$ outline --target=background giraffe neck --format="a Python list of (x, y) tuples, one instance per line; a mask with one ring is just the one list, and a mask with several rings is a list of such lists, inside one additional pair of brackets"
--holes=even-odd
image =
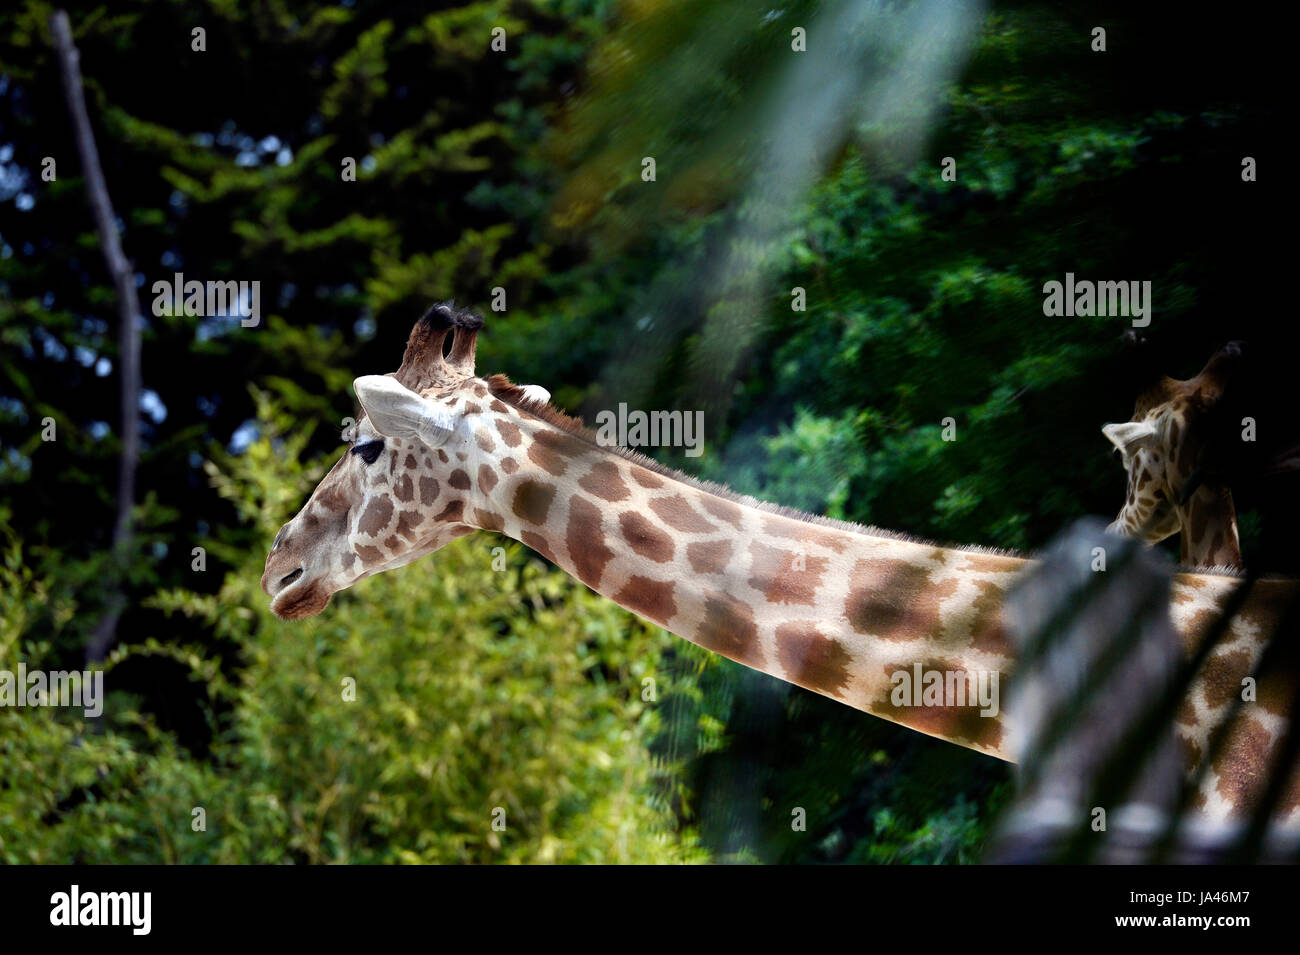
[(1241, 567), (1243, 563), (1240, 551), (1236, 517), (1231, 491), (1226, 488), (1201, 487), (1179, 511), (1181, 561), (1185, 566), (1202, 567), (1228, 566)]

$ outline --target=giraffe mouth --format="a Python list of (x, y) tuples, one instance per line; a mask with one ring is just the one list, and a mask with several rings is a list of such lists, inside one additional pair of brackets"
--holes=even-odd
[(289, 585), (272, 599), (270, 609), (275, 616), (287, 620), (295, 620), (316, 615), (323, 611), (330, 601), (332, 594), (324, 588), (319, 580), (309, 581), (294, 586), (302, 577), (303, 570), (300, 568), (285, 578)]

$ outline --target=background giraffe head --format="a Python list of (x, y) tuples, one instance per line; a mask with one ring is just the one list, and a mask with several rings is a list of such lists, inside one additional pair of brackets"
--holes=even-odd
[[(1213, 464), (1225, 427), (1216, 414), (1241, 353), (1240, 343), (1231, 342), (1213, 356), (1196, 377), (1183, 381), (1165, 377), (1138, 396), (1131, 421), (1105, 425), (1102, 430), (1120, 455), (1128, 476), (1127, 500), (1109, 530), (1126, 535), (1140, 535), (1150, 544), (1181, 532), (1182, 559), (1186, 563), (1204, 566), (1241, 566), (1235, 515), (1230, 488), (1216, 481)], [(1179, 504), (1182, 493), (1199, 469), (1199, 487), (1185, 503)]]
[[(403, 566), (476, 529), (464, 520), (471, 489), (469, 457), (493, 439), (482, 428), (491, 407), (508, 410), (490, 393), (488, 383), (474, 376), (475, 345), (482, 318), (442, 303), (431, 308), (413, 327), (399, 371), (391, 375), (358, 377), (353, 384), (362, 408), (360, 419), (347, 435), (348, 449), (320, 483), (300, 512), (278, 531), (268, 555), (261, 583), (277, 616), (292, 619), (320, 613), (334, 593), (369, 575)], [(535, 386), (513, 387), (522, 401), (545, 403), (550, 395)], [(443, 355), (447, 333), (454, 335), (449, 355)]]

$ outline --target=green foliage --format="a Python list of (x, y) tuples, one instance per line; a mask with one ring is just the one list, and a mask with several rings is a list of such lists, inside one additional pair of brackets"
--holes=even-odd
[(978, 863), (983, 847), (983, 827), (980, 809), (959, 796), (952, 806), (927, 819), (918, 827), (899, 819), (895, 811), (889, 808), (879, 809), (874, 818), (874, 839), (859, 845), (846, 861), (854, 863), (904, 864), (925, 863)]
[[(112, 692), (100, 726), (58, 709), (0, 709), (0, 860), (8, 862), (681, 862), (704, 858), (656, 797), (673, 768), (646, 753), (658, 719), (641, 694), (644, 677), (671, 688), (658, 663), (668, 635), (636, 620), (511, 542), (485, 534), (454, 543), (420, 569), (375, 577), (338, 596), (326, 615), (294, 623), (273, 619), (258, 585), (261, 554), (246, 553), (215, 595), (168, 588), (149, 601), (166, 614), (195, 618), (241, 651), (239, 676), (227, 682), (220, 662), (205, 651), (149, 638), (117, 650), (105, 668), (110, 692), (119, 669), (142, 656), (165, 654), (185, 666), (198, 696), (209, 699), (216, 738), (209, 759), (196, 759), (138, 710), (138, 700)], [(278, 431), (292, 421), (261, 397), (267, 436), (210, 470), (217, 488), (262, 534), (273, 534), (284, 497), (302, 497), (323, 465), (299, 463), (303, 437)], [(51, 594), (10, 542), (1, 580), (0, 668), (50, 666), (49, 641), (34, 637), (28, 621)], [(191, 831), (193, 808), (206, 810), (206, 832)], [(494, 570), (492, 548), (505, 544), (505, 570)], [(504, 808), (505, 831), (491, 827), (495, 808)], [(65, 621), (73, 610), (65, 605), (54, 616)]]

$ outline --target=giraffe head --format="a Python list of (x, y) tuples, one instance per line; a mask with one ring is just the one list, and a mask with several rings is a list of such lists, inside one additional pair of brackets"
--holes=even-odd
[(1103, 431), (1121, 458), (1128, 475), (1127, 501), (1108, 530), (1127, 535), (1141, 535), (1146, 542), (1155, 543), (1181, 532), (1183, 561), (1205, 566), (1240, 564), (1235, 517), (1230, 490), (1205, 479), (1187, 501), (1180, 500), (1192, 477), (1205, 464), (1214, 437), (1213, 418), (1242, 352), (1239, 343), (1233, 341), (1218, 352), (1195, 378), (1183, 381), (1165, 377), (1138, 396), (1131, 421), (1103, 426)]
[[(471, 460), (487, 438), (479, 423), (489, 404), (497, 405), (486, 382), (474, 376), (475, 341), (483, 319), (445, 304), (432, 307), (413, 327), (401, 365), (395, 374), (358, 377), (353, 384), (363, 411), (357, 424), (347, 432), (348, 449), (322, 480), (300, 512), (280, 529), (271, 546), (261, 583), (277, 616), (293, 619), (320, 613), (334, 593), (370, 575), (405, 565), (476, 529), (465, 521), (471, 489)], [(526, 385), (516, 391), (522, 400), (545, 402), (549, 395), (542, 389)], [(443, 355), (447, 334), (454, 335), (449, 355)]]

